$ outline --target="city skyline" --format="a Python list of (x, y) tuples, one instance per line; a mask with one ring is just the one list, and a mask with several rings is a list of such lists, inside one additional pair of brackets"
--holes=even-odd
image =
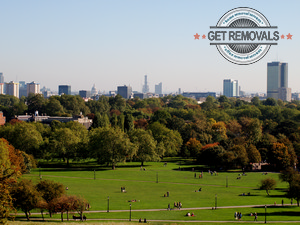
[[(204, 92), (213, 91), (218, 93), (222, 92), (222, 80), (227, 77), (238, 80), (247, 93), (265, 93), (267, 86), (267, 62), (278, 61), (289, 63), (289, 85), (293, 92), (300, 92), (300, 80), (296, 57), (300, 51), (298, 26), (297, 22), (300, 18), (298, 11), (300, 1), (293, 0), (283, 5), (281, 1), (239, 1), (235, 0), (206, 3), (194, 0), (188, 1), (139, 1), (135, 0), (127, 1), (83, 1), (77, 0), (27, 1), (16, 0), (12, 1), (2, 1), (3, 12), (0, 16), (0, 26), (2, 30), (2, 37), (0, 59), (0, 70), (4, 74), (5, 82), (16, 81), (35, 81), (52, 90), (57, 90), (58, 84), (67, 84), (72, 86), (72, 90), (90, 90), (94, 83), (98, 90), (108, 92), (123, 84), (130, 85), (134, 90), (141, 91), (145, 73), (148, 77), (148, 84), (152, 93), (156, 84), (162, 82), (164, 86), (164, 93), (176, 92), (180, 87), (182, 91)], [(250, 7), (256, 9), (267, 17), (271, 25), (277, 26), (280, 34), (292, 34), (292, 40), (280, 39), (277, 46), (272, 46), (267, 55), (258, 62), (247, 66), (234, 65), (225, 60), (207, 40), (194, 40), (195, 33), (207, 34), (209, 27), (215, 25), (220, 17), (229, 10), (238, 7)]]

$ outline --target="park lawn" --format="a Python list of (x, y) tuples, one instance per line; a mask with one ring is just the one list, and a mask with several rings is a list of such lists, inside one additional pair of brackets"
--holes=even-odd
[[(139, 209), (166, 209), (169, 203), (173, 207), (174, 202), (182, 202), (184, 208), (209, 207), (214, 207), (217, 202), (217, 207), (226, 206), (257, 205), (272, 205), (275, 203), (280, 204), (283, 199), (285, 204), (291, 201), (284, 196), (287, 187), (287, 183), (279, 181), (278, 173), (269, 173), (266, 175), (260, 172), (250, 172), (243, 176), (241, 172), (220, 172), (212, 175), (208, 173), (207, 169), (191, 164), (191, 161), (176, 161), (176, 160), (164, 166), (164, 162), (150, 162), (145, 164), (146, 170), (141, 170), (140, 163), (131, 163), (121, 164), (116, 170), (112, 170), (106, 167), (97, 167), (94, 181), (94, 172), (93, 168), (41, 168), (42, 179), (50, 179), (64, 184), (68, 189), (68, 194), (81, 196), (88, 200), (91, 206), (91, 210), (107, 210), (109, 197), (109, 210), (129, 210), (129, 204), (132, 204), (132, 210)], [(154, 218), (185, 220), (188, 217), (182, 217), (179, 210), (170, 211), (148, 212), (134, 212), (136, 218), (143, 217), (144, 213)], [(205, 218), (216, 220), (228, 219), (232, 219), (234, 210), (230, 209), (219, 215), (219, 209), (217, 210), (207, 210)], [(264, 190), (258, 190), (260, 180), (271, 177), (277, 180), (277, 188), (271, 191), (269, 197)], [(103, 218), (104, 215), (109, 215), (109, 218), (124, 218), (128, 217), (128, 212), (88, 214), (94, 218)], [(25, 178), (31, 179), (35, 182), (39, 182), (39, 169), (34, 169), (31, 173), (23, 176)], [(274, 211), (274, 218), (283, 218), (283, 220), (295, 220), (290, 219), (279, 212)], [(291, 217), (300, 220), (300, 218), (292, 213), (300, 209), (296, 207), (292, 212)], [(194, 210), (195, 215), (203, 215), (203, 209), (199, 211)], [(121, 193), (121, 187), (126, 187), (126, 193)], [(203, 170), (203, 178), (199, 180), (199, 174)], [(168, 192), (170, 193), (170, 197), (162, 197)], [(200, 216), (187, 219), (194, 219), (198, 220)], [(200, 187), (202, 188), (201, 192), (197, 192)], [(241, 176), (241, 180), (236, 178)], [(131, 201), (136, 199), (136, 203)], [(241, 196), (244, 192), (245, 196)], [(218, 219), (214, 213), (218, 215)]]

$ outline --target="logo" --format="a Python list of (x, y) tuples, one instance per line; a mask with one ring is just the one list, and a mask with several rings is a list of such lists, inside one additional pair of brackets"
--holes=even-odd
[[(265, 16), (256, 10), (246, 7), (240, 7), (231, 10), (224, 14), (219, 20), (216, 26), (210, 26), (210, 30), (207, 35), (203, 34), (202, 39), (207, 39), (210, 41), (210, 45), (215, 45), (221, 55), (230, 62), (241, 65), (246, 65), (254, 63), (263, 58), (268, 52), (272, 45), (277, 45), (280, 38), (284, 40), (285, 35), (280, 35), (277, 26), (271, 26), (269, 22)], [(196, 32), (195, 39), (199, 39), (200, 35)], [(292, 35), (289, 33), (286, 37), (291, 40)]]

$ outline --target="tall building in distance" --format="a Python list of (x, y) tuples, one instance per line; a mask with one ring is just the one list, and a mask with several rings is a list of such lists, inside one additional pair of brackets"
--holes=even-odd
[(41, 93), (40, 90), (40, 84), (38, 84), (33, 81), (34, 82), (28, 83), (27, 84), (27, 96), (31, 93), (35, 94), (39, 94)]
[(284, 101), (291, 101), (291, 90), (288, 86), (288, 63), (276, 62), (271, 62), (267, 64), (267, 97), (269, 98), (273, 98), (277, 100), (280, 99)]
[(90, 98), (91, 96), (91, 91), (87, 90), (81, 90), (80, 89), (79, 94), (82, 98)]
[(144, 78), (144, 84), (142, 90), (143, 93), (148, 93), (149, 91), (149, 86), (147, 80), (147, 75), (145, 75)]
[(158, 83), (160, 84), (155, 85), (155, 94), (161, 95), (162, 93), (162, 82)]
[(0, 94), (4, 94), (4, 83), (0, 83)]
[(0, 83), (4, 83), (4, 78), (3, 73), (0, 73)]
[(120, 94), (123, 98), (127, 99), (131, 98), (132, 93), (132, 89), (131, 86), (127, 86), (126, 85), (122, 86), (118, 86), (117, 89), (118, 94)]
[(226, 79), (224, 79), (223, 82), (223, 95), (225, 95), (227, 97), (238, 97), (239, 95), (239, 89), (238, 80)]
[(6, 93), (7, 95), (11, 95), (16, 97), (19, 98), (19, 83), (17, 83), (13, 81), (12, 81), (8, 83), (5, 83), (6, 89)]
[(71, 95), (71, 86), (69, 85), (59, 85), (59, 89), (58, 92), (59, 90), (59, 95), (66, 94), (67, 95)]
[(25, 82), (26, 81), (19, 81), (19, 98), (21, 98), (23, 96), (27, 97), (27, 86)]
[(97, 95), (98, 93), (98, 91), (96, 87), (95, 88), (95, 84), (94, 84), (91, 90), (90, 95), (93, 96)]

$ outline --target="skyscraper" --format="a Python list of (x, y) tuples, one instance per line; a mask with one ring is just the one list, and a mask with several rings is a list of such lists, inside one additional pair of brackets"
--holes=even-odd
[(6, 94), (8, 95), (12, 95), (18, 98), (19, 98), (19, 83), (14, 83), (16, 82), (12, 81), (8, 83), (5, 83), (6, 89)]
[(40, 92), (40, 84), (34, 83), (36, 82), (30, 82), (32, 83), (27, 83), (27, 96), (31, 93), (35, 94), (39, 94)]
[(149, 86), (147, 80), (147, 75), (145, 75), (144, 78), (144, 83), (142, 91), (144, 93), (148, 93), (149, 91)]
[(277, 62), (271, 62), (267, 64), (267, 96), (268, 98), (281, 99), (284, 101), (288, 101), (291, 97), (289, 96), (291, 91), (288, 87), (288, 65), (287, 63)]
[(155, 94), (160, 94), (158, 95), (162, 94), (162, 82), (158, 83), (160, 84), (155, 85)]
[(0, 83), (4, 83), (4, 78), (3, 73), (0, 73)]
[(26, 81), (19, 81), (19, 98), (21, 98), (23, 96), (27, 97), (27, 86), (25, 82)]
[(71, 95), (71, 86), (69, 85), (59, 85), (59, 95), (63, 94), (70, 95)]
[(131, 86), (127, 86), (126, 85), (122, 86), (118, 86), (117, 88), (118, 94), (120, 94), (123, 98), (128, 99), (130, 98), (132, 93), (132, 89)]
[(239, 95), (239, 89), (238, 80), (224, 79), (223, 82), (223, 95), (225, 95), (227, 97), (238, 97)]

